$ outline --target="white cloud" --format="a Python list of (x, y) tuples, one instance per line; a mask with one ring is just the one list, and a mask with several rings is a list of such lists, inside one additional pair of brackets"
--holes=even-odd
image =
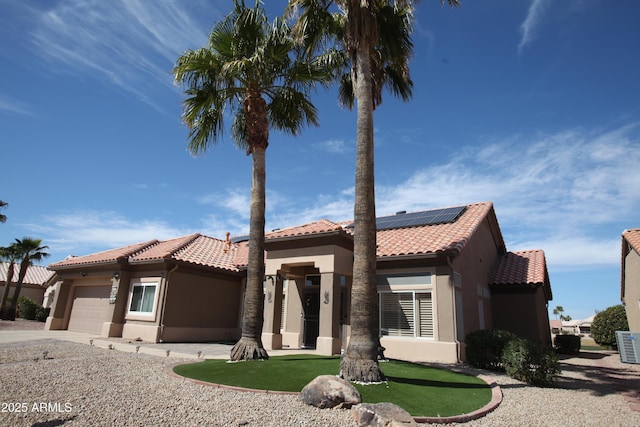
[(541, 21), (545, 10), (549, 4), (548, 0), (533, 0), (528, 10), (526, 18), (520, 26), (520, 28), (522, 35), (518, 47), (518, 53), (521, 54), (523, 50), (537, 35), (538, 28), (541, 24)]
[[(202, 5), (194, 2), (185, 3), (177, 0), (168, 0), (160, 2), (143, 2), (123, 0), (104, 1), (96, 0), (62, 0), (49, 10), (31, 10), (34, 15), (30, 20), (34, 23), (30, 36), (38, 54), (52, 64), (55, 71), (74, 74), (91, 73), (95, 78), (106, 80), (154, 107), (153, 96), (159, 90), (173, 90), (171, 70), (178, 56), (188, 48), (197, 48), (206, 43), (208, 30), (195, 20), (202, 14)], [(206, 15), (214, 21), (216, 12), (209, 7)]]
[(29, 106), (21, 102), (0, 94), (0, 112), (5, 112), (13, 114), (20, 115), (32, 116), (34, 115)]
[(26, 228), (33, 232), (37, 232), (48, 245), (52, 252), (62, 253), (67, 252), (74, 255), (81, 255), (98, 251), (105, 250), (154, 239), (162, 240), (192, 233), (194, 231), (175, 228), (160, 220), (137, 220), (124, 217), (115, 212), (103, 211), (84, 210), (80, 211), (66, 212), (42, 217), (37, 224), (27, 224)]
[(349, 148), (344, 140), (334, 139), (330, 140), (322, 141), (313, 145), (317, 148), (330, 153), (341, 154), (346, 153), (349, 149)]

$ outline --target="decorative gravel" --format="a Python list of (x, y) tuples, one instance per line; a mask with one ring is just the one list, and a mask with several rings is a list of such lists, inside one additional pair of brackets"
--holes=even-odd
[[(198, 384), (167, 374), (166, 367), (179, 361), (178, 359), (123, 352), (74, 343), (53, 341), (25, 342), (0, 346), (0, 426), (86, 426), (145, 426), (168, 425), (193, 426), (356, 426), (348, 410), (321, 410), (301, 404), (297, 396), (242, 392)], [(616, 353), (582, 353), (581, 357), (569, 358), (562, 361), (563, 374), (554, 388), (531, 387), (503, 375), (490, 373), (502, 389), (504, 399), (496, 410), (479, 419), (464, 424), (471, 426), (640, 426), (640, 413), (631, 409), (638, 401), (629, 400), (634, 391), (640, 390), (640, 365), (621, 364)]]

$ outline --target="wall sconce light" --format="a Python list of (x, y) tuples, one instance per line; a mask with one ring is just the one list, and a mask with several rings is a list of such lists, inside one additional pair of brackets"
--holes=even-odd
[(120, 274), (117, 272), (113, 274), (113, 279), (118, 280), (120, 278)]
[(87, 273), (85, 272), (81, 272), (81, 276), (84, 277), (88, 276), (87, 275)]

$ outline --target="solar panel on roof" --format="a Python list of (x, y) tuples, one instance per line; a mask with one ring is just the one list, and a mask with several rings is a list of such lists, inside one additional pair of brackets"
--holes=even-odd
[[(428, 225), (442, 224), (455, 222), (466, 209), (466, 205), (448, 208), (436, 209), (425, 211), (409, 213), (399, 213), (394, 215), (376, 218), (376, 225), (378, 230), (401, 228)], [(355, 225), (351, 223), (347, 228), (351, 228)]]

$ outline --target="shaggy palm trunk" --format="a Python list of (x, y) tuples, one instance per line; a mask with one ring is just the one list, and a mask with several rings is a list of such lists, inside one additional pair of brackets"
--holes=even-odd
[(373, 110), (369, 45), (365, 42), (360, 42), (356, 59), (355, 92), (357, 103), (357, 140), (354, 218), (354, 257), (351, 314), (351, 332), (349, 344), (340, 366), (340, 375), (347, 380), (367, 383), (384, 381), (384, 376), (379, 367), (378, 360), (378, 302), (376, 284), (376, 237), (374, 171)]
[(7, 278), (3, 292), (2, 298), (0, 301), (0, 318), (3, 320), (7, 320), (7, 311), (5, 307), (8, 297), (11, 284), (11, 281), (13, 277), (15, 266), (14, 262), (10, 262), (8, 267), (7, 274)]
[(27, 269), (31, 262), (28, 256), (23, 259), (21, 263), (20, 268), (18, 279), (14, 292), (13, 298), (9, 307), (6, 313), (5, 320), (9, 320), (14, 321), (16, 316), (17, 307), (18, 299), (20, 295), (23, 282), (26, 275)]
[(250, 208), (250, 223), (248, 265), (242, 324), (242, 337), (231, 350), (230, 357), (231, 361), (252, 360), (263, 360), (269, 358), (261, 340), (264, 317), (264, 293), (263, 289), (264, 271), (265, 214), (266, 200), (265, 194), (266, 182), (266, 164), (265, 155), (268, 142), (268, 126), (266, 117), (266, 104), (258, 94), (248, 97), (245, 103), (245, 107), (252, 160), (252, 182)]

